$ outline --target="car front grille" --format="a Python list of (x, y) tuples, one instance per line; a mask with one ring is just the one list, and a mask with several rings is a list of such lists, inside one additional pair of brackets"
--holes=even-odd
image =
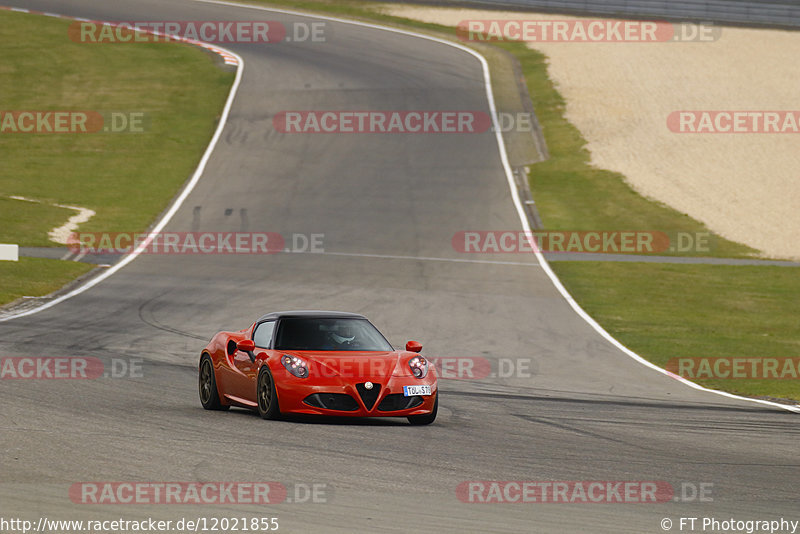
[(367, 410), (371, 410), (375, 404), (378, 397), (381, 389), (381, 384), (373, 383), (373, 389), (368, 389), (365, 387), (365, 383), (360, 383), (356, 384), (356, 388)]

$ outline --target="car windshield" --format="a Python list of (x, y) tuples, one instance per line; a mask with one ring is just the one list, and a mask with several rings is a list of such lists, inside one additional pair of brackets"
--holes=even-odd
[(276, 350), (348, 351), (393, 351), (393, 348), (382, 335), (368, 320), (355, 318), (285, 318), (280, 320), (275, 345)]

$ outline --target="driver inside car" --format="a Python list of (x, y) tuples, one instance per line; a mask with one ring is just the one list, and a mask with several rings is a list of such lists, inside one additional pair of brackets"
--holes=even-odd
[(355, 335), (349, 326), (341, 326), (335, 331), (329, 332), (328, 338), (334, 344), (334, 348), (345, 347), (349, 347), (355, 339)]

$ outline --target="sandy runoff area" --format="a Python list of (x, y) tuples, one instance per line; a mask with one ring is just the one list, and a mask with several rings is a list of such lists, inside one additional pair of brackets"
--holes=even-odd
[[(549, 56), (549, 73), (566, 102), (566, 117), (587, 139), (593, 165), (622, 173), (639, 193), (662, 202), (705, 223), (712, 230), (729, 239), (749, 245), (771, 258), (800, 259), (800, 100), (797, 89), (800, 76), (800, 32), (759, 29), (716, 27), (688, 42), (641, 42), (645, 37), (663, 38), (665, 28), (640, 28), (640, 40), (597, 24), (590, 26), (591, 19), (560, 15), (397, 5), (384, 8), (385, 13), (454, 27), (465, 21), (512, 20), (537, 21), (532, 25), (499, 28), (510, 36), (526, 30), (529, 46)], [(554, 21), (583, 21), (576, 27), (574, 22), (556, 35)], [(592, 42), (590, 37), (607, 36), (614, 42)], [(541, 42), (546, 29), (550, 38), (561, 42)]]

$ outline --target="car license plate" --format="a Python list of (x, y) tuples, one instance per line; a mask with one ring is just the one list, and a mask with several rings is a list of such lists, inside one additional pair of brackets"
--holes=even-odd
[(427, 396), (431, 395), (431, 385), (414, 385), (410, 386), (403, 386), (404, 396)]

